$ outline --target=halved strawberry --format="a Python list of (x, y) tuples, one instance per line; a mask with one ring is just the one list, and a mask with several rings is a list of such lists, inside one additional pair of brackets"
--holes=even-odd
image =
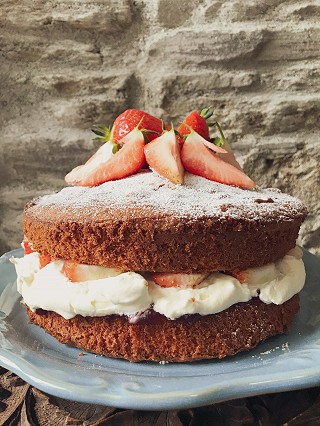
[[(179, 133), (183, 136), (190, 134), (190, 127), (199, 134), (206, 140), (210, 141), (209, 128), (207, 123), (207, 119), (211, 117), (212, 113), (209, 108), (204, 108), (200, 113), (197, 111), (192, 111), (184, 120), (177, 129)], [(180, 145), (182, 140), (179, 138)]]
[(192, 173), (206, 178), (210, 180), (230, 185), (252, 188), (256, 184), (242, 171), (218, 157), (218, 155), (212, 153), (211, 150), (222, 153), (225, 153), (226, 151), (212, 143), (206, 142), (208, 141), (203, 142), (203, 138), (199, 137), (195, 132), (191, 132), (187, 137), (183, 145), (181, 152), (181, 157), (182, 163), (186, 170)]
[(192, 129), (190, 129), (190, 132), (187, 138), (190, 144), (191, 143), (202, 144), (206, 146), (208, 148), (216, 153), (222, 154), (226, 154), (227, 152), (225, 149), (218, 145), (216, 145), (212, 142), (210, 142), (205, 139), (198, 133)]
[(194, 274), (172, 273), (151, 273), (151, 279), (157, 284), (162, 287), (194, 287), (204, 280), (209, 274)]
[(220, 158), (221, 158), (228, 163), (232, 165), (242, 171), (244, 171), (243, 170), (238, 162), (235, 157), (234, 153), (231, 148), (230, 144), (228, 142), (225, 137), (221, 126), (219, 122), (215, 122), (216, 127), (217, 127), (220, 134), (220, 137), (216, 137), (210, 140), (214, 141), (213, 142), (218, 144), (223, 147), (226, 151), (225, 153), (220, 153), (218, 154)]
[(220, 153), (218, 154), (221, 159), (237, 168), (238, 169), (242, 171), (243, 171), (242, 167), (240, 165), (236, 159), (236, 158), (233, 151), (232, 150), (230, 145), (226, 139), (224, 139), (224, 142), (222, 146), (225, 150), (227, 152), (223, 153)]
[(133, 174), (140, 170), (145, 163), (144, 146), (145, 144), (142, 132), (135, 127), (130, 133), (125, 136), (124, 144), (122, 148), (114, 153), (116, 145), (111, 142), (107, 142), (84, 164), (73, 169), (65, 178), (66, 182), (73, 185), (88, 186), (95, 186), (111, 180), (116, 180)]
[(159, 137), (146, 145), (144, 149), (146, 160), (151, 169), (155, 171), (160, 175), (168, 179), (173, 183), (178, 184), (182, 184), (184, 180), (184, 169), (180, 157), (180, 150), (178, 142), (177, 142), (175, 133), (173, 127), (170, 131), (166, 131)]
[(24, 236), (22, 243), (22, 244), (24, 251), (24, 255), (26, 255), (35, 252), (35, 251), (32, 247), (32, 243), (28, 240), (26, 236)]
[(82, 274), (77, 271), (78, 263), (70, 261), (71, 260), (66, 260), (64, 263), (63, 269), (64, 273), (68, 279), (72, 282), (76, 282), (87, 281), (84, 279), (82, 279), (81, 275)]
[(39, 254), (40, 269), (44, 268), (44, 267), (50, 263), (52, 259), (51, 258), (49, 255), (43, 255)]
[(92, 265), (80, 264), (69, 260), (65, 260), (63, 270), (67, 278), (72, 282), (84, 282), (89, 280), (93, 280), (111, 277), (114, 277), (122, 273), (122, 271), (113, 268), (109, 268), (98, 266)]
[(124, 144), (126, 141), (122, 139), (136, 127), (138, 126), (139, 129), (144, 129), (145, 133), (147, 137), (150, 141), (158, 137), (162, 132), (162, 120), (159, 119), (143, 111), (134, 109), (128, 109), (118, 116), (114, 122), (111, 132), (111, 140), (117, 143)]

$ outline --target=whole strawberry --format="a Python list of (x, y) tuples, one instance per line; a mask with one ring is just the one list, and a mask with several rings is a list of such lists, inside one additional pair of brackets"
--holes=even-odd
[[(208, 108), (204, 108), (200, 113), (197, 111), (192, 111), (184, 120), (180, 125), (178, 129), (177, 129), (180, 135), (184, 136), (189, 134), (191, 128), (205, 139), (210, 141), (209, 128), (207, 121), (212, 115), (214, 113)], [(179, 143), (181, 144), (184, 142), (179, 140)]]
[(113, 142), (121, 144), (121, 139), (129, 133), (138, 126), (138, 129), (144, 129), (144, 133), (149, 141), (153, 140), (162, 134), (162, 120), (159, 119), (143, 111), (134, 109), (128, 109), (118, 116), (114, 122), (111, 132), (111, 138)]

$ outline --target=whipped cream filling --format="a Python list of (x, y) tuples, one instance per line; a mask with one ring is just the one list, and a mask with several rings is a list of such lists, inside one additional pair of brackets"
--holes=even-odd
[(22, 296), (25, 304), (33, 311), (39, 308), (58, 313), (68, 320), (78, 314), (84, 316), (101, 316), (115, 314), (133, 316), (150, 308), (170, 319), (175, 319), (187, 314), (196, 314), (205, 315), (218, 313), (239, 302), (246, 302), (257, 296), (264, 303), (282, 304), (301, 291), (305, 281), (305, 270), (302, 258), (302, 252), (297, 246), (278, 262), (258, 268), (247, 269), (241, 282), (233, 276), (218, 272), (213, 272), (198, 285), (193, 288), (174, 287), (164, 288), (145, 278), (140, 274), (133, 272), (118, 273), (115, 277), (114, 270), (106, 268), (105, 274), (96, 276), (96, 267), (92, 266), (92, 279), (84, 282), (70, 282), (63, 272), (64, 260), (54, 260), (40, 270), (39, 253), (32, 253), (20, 258), (11, 259), (17, 270), (17, 289)]
[[(39, 308), (49, 311), (53, 311), (68, 319), (72, 318), (78, 314), (84, 316), (101, 316), (114, 314), (125, 315), (132, 315), (145, 310), (151, 305), (152, 301), (148, 291), (148, 283), (141, 275), (134, 272), (121, 273), (117, 276), (109, 276), (84, 282), (70, 282), (63, 272), (64, 261), (60, 260), (52, 261), (40, 270), (39, 255), (35, 252), (18, 259), (13, 259), (17, 273), (17, 290), (22, 295), (24, 303), (33, 311)], [(96, 275), (96, 267), (93, 265), (93, 276)], [(111, 269), (111, 275), (113, 274), (114, 269)]]

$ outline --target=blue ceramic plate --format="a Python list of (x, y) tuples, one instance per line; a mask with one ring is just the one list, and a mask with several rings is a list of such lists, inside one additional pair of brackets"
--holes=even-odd
[(14, 372), (26, 381), (43, 391), (56, 396), (79, 401), (133, 409), (158, 410), (196, 407), (231, 399), (271, 392), (284, 391), (320, 385), (320, 260), (307, 252), (303, 253), (307, 272), (307, 283), (301, 295), (301, 309), (289, 333), (269, 340), (254, 350), (221, 360), (205, 361), (181, 364), (133, 363), (122, 360), (116, 360), (81, 352), (80, 350), (61, 344), (41, 329), (29, 323), (24, 308), (19, 301), (19, 296), (15, 288), (15, 269), (8, 259), (12, 256), (22, 256), (22, 250), (16, 250), (2, 256), (0, 260), (0, 364)]

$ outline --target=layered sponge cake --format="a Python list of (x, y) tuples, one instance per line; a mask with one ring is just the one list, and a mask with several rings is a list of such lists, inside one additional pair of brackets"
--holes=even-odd
[[(138, 169), (138, 173), (104, 181), (95, 186), (82, 184), (65, 188), (59, 192), (35, 199), (25, 206), (23, 221), (25, 257), (15, 260), (18, 278), (18, 290), (22, 295), (30, 320), (41, 327), (60, 341), (94, 353), (135, 361), (172, 361), (179, 362), (222, 357), (255, 347), (261, 341), (287, 330), (299, 308), (299, 293), (304, 284), (305, 274), (301, 251), (296, 245), (299, 228), (307, 213), (305, 206), (297, 199), (273, 189), (259, 189), (241, 185), (229, 185), (183, 170), (182, 184), (176, 184), (172, 175), (166, 176), (162, 169), (154, 171)], [(171, 153), (175, 159), (175, 152), (180, 152), (183, 161), (183, 149), (177, 145)], [(91, 174), (95, 158), (89, 165)], [(156, 144), (161, 135), (149, 144)], [(125, 145), (118, 152), (125, 152)], [(182, 167), (188, 170), (186, 161)]]
[[(198, 176), (186, 174), (184, 186), (174, 185), (152, 172), (143, 172), (122, 180), (107, 182), (94, 188), (68, 187), (57, 193), (34, 200), (26, 206), (24, 213), (24, 232), (34, 251), (18, 262), (18, 274), (24, 263), (33, 262), (33, 267), (24, 269), (35, 271), (30, 287), (20, 271), (19, 288), (27, 305), (30, 318), (63, 343), (71, 343), (84, 349), (109, 356), (126, 358), (133, 361), (148, 360), (182, 361), (212, 357), (223, 357), (254, 346), (260, 341), (287, 329), (299, 307), (298, 293), (302, 288), (305, 276), (300, 251), (294, 248), (300, 225), (306, 214), (306, 209), (298, 200), (275, 190), (250, 191), (213, 182)], [(103, 268), (85, 272), (84, 277), (87, 281), (69, 282), (65, 269), (66, 264), (96, 265)], [(161, 283), (161, 273), (174, 279), (179, 273), (199, 276), (200, 282), (190, 286), (166, 286)], [(45, 258), (56, 259), (40, 269), (39, 252)]]

